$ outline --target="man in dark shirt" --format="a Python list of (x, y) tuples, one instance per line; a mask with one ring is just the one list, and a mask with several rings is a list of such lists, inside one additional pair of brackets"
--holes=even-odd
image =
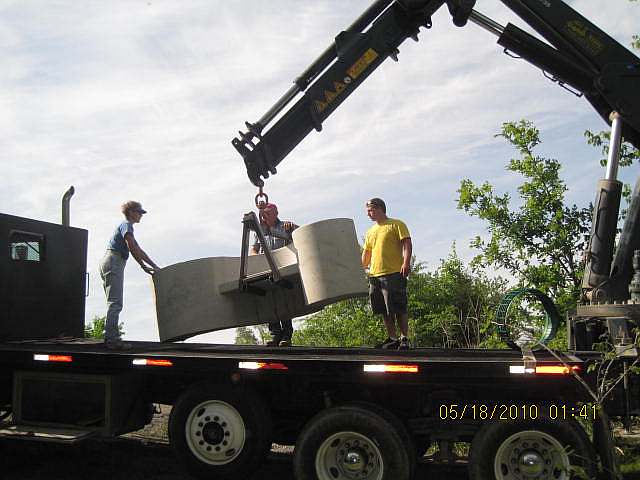
[[(260, 208), (260, 225), (265, 237), (265, 241), (270, 250), (273, 250), (284, 247), (292, 242), (292, 231), (299, 227), (291, 221), (281, 221), (278, 217), (278, 210), (276, 205), (272, 203), (268, 203)], [(270, 346), (291, 346), (291, 340), (293, 332), (292, 319), (285, 319), (283, 320), (268, 323), (272, 339), (266, 344)], [(254, 239), (251, 251), (252, 254), (264, 253), (264, 249), (256, 233)]]

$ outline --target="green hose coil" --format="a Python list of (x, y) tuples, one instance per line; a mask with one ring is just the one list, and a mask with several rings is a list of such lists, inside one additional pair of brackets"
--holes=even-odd
[(535, 297), (543, 306), (545, 313), (545, 322), (543, 330), (534, 343), (535, 345), (540, 344), (546, 344), (554, 338), (557, 332), (560, 322), (560, 316), (556, 307), (552, 300), (546, 295), (539, 290), (528, 288), (519, 288), (510, 291), (503, 297), (496, 311), (495, 320), (497, 324), (497, 331), (501, 339), (511, 348), (519, 351), (521, 348), (514, 340), (512, 336), (512, 331), (507, 322), (507, 314), (513, 302), (520, 297), (529, 296)]

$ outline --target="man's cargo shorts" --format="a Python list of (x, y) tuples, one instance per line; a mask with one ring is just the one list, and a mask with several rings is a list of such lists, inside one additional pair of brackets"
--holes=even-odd
[(407, 279), (400, 272), (376, 277), (369, 277), (369, 296), (373, 312), (377, 314), (381, 314), (386, 315), (407, 313)]

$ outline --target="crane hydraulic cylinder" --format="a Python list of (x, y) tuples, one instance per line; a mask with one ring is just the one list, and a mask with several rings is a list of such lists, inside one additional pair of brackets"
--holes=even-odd
[(609, 279), (611, 267), (622, 187), (622, 182), (615, 180), (602, 179), (598, 183), (598, 192), (594, 206), (591, 234), (586, 256), (585, 272), (582, 285), (583, 289), (594, 289)]

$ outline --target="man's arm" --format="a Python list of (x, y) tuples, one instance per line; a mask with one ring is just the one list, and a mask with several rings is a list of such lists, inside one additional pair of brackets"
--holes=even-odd
[(156, 272), (155, 271), (160, 269), (146, 253), (141, 249), (134, 236), (131, 232), (125, 233), (124, 239), (132, 255), (146, 273), (152, 274)]
[(361, 261), (362, 261), (362, 265), (364, 268), (368, 268), (370, 264), (371, 258), (371, 250), (364, 249), (362, 252)]
[(404, 277), (408, 277), (410, 273), (411, 268), (410, 264), (412, 256), (412, 242), (410, 237), (407, 237), (401, 240), (402, 248), (403, 260), (403, 264), (401, 268), (401, 273)]

